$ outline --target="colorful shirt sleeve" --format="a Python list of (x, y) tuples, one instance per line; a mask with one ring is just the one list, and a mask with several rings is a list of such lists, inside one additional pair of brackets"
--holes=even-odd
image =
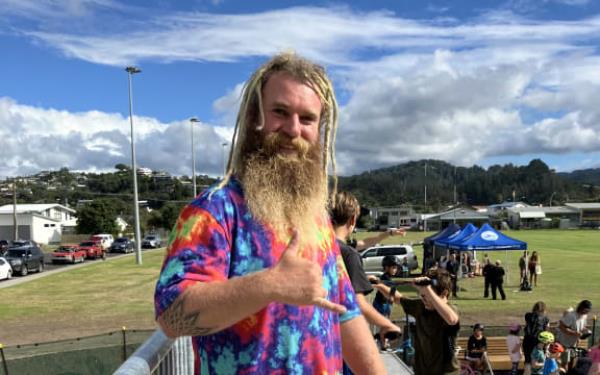
[(339, 316), (340, 323), (348, 321), (360, 315), (361, 314), (356, 300), (356, 296), (348, 275), (337, 241), (333, 241), (334, 251), (336, 258), (336, 262), (338, 274), (338, 284), (340, 300), (339, 303), (346, 307), (347, 311)]
[(207, 282), (227, 279), (230, 265), (230, 240), (220, 223), (205, 209), (190, 205), (185, 208), (180, 215), (170, 237), (167, 251), (155, 292), (155, 311), (158, 318), (186, 288), (198, 282)]

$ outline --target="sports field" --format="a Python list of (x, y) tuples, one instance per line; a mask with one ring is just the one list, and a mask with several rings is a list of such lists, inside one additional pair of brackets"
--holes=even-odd
[[(140, 329), (155, 327), (153, 312), (153, 291), (165, 249), (143, 252), (143, 266), (137, 266), (133, 255), (104, 262), (98, 261), (86, 267), (45, 277), (19, 285), (0, 289), (0, 343), (6, 345), (50, 341), (118, 330), (123, 326)], [(493, 324), (504, 325), (514, 321), (522, 321), (523, 312), (530, 310), (535, 301), (542, 300), (548, 304), (551, 319), (555, 321), (566, 307), (573, 306), (583, 298), (590, 299), (598, 308), (591, 312), (600, 311), (600, 230), (537, 230), (506, 232), (511, 236), (528, 242), (529, 248), (540, 252), (543, 271), (537, 287), (530, 293), (518, 292), (518, 258), (521, 252), (509, 252), (508, 257), (502, 252), (490, 253), (491, 259), (500, 259), (507, 268), (509, 279), (505, 287), (508, 300), (483, 300), (483, 281), (481, 277), (461, 280), (459, 285), (466, 290), (459, 293), (460, 298), (454, 301), (459, 309), (463, 326), (479, 321), (489, 325)], [(417, 242), (431, 233), (410, 233), (405, 237), (392, 237), (383, 243)], [(423, 248), (415, 246), (415, 250), (421, 261)], [(400, 314), (400, 309), (395, 308), (394, 314)], [(358, 233), (361, 237), (370, 234)]]
[[(451, 301), (458, 307), (463, 325), (481, 322), (490, 325), (506, 325), (512, 322), (522, 322), (524, 313), (531, 310), (533, 304), (537, 301), (543, 301), (547, 304), (551, 321), (558, 320), (563, 311), (570, 306), (574, 306), (582, 299), (589, 299), (599, 308), (592, 310), (592, 316), (600, 310), (600, 230), (523, 230), (519, 231), (504, 231), (505, 234), (528, 243), (528, 251), (537, 251), (540, 255), (543, 274), (538, 276), (538, 286), (531, 292), (519, 292), (519, 279), (518, 258), (522, 255), (522, 251), (503, 251), (487, 252), (491, 260), (499, 259), (507, 272), (508, 280), (504, 285), (507, 301), (483, 299), (483, 277), (467, 278), (460, 279), (458, 286), (465, 290), (458, 291), (459, 298)], [(409, 232), (406, 237), (392, 237), (384, 241), (385, 244), (419, 242), (425, 237), (434, 233)], [(422, 262), (422, 246), (413, 247)], [(401, 308), (395, 307), (393, 311), (394, 317), (401, 313)], [(412, 287), (402, 289), (409, 294), (414, 294)], [(370, 233), (358, 233), (358, 238), (368, 237)], [(478, 252), (477, 257), (480, 261), (483, 257), (483, 253)]]

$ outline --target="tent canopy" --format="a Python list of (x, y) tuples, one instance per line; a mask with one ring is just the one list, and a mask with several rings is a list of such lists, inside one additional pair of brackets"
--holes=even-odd
[(459, 225), (454, 223), (452, 223), (447, 227), (435, 234), (428, 237), (423, 240), (424, 245), (432, 245), (436, 240), (440, 240), (444, 238), (446, 238), (460, 231), (461, 229)]
[(441, 247), (448, 248), (451, 244), (460, 242), (464, 239), (468, 237), (477, 231), (477, 227), (470, 223), (468, 223), (461, 231), (447, 237), (439, 239), (435, 241), (435, 245)]
[(527, 250), (527, 243), (519, 240), (514, 239), (501, 233), (486, 223), (478, 230), (466, 238), (464, 238), (459, 242), (452, 241), (449, 246), (455, 250), (462, 251), (483, 250), (487, 251), (506, 250)]

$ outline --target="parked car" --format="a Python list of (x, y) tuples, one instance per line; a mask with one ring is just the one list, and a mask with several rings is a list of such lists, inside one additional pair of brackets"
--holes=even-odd
[(71, 263), (84, 262), (84, 261), (88, 253), (84, 250), (79, 248), (79, 246), (75, 244), (66, 244), (64, 245), (60, 245), (51, 255), (51, 259), (52, 263), (57, 263), (66, 262)]
[(3, 256), (8, 249), (9, 245), (8, 241), (6, 240), (0, 240), (0, 256)]
[(162, 243), (160, 237), (160, 236), (153, 234), (151, 235), (146, 235), (142, 242), (142, 248), (157, 248), (161, 247)]
[(118, 252), (129, 253), (134, 251), (134, 242), (128, 238), (126, 237), (118, 237), (113, 243), (110, 248), (110, 252)]
[(90, 240), (100, 241), (101, 245), (104, 250), (108, 250), (111, 246), (113, 244), (114, 240), (113, 236), (110, 234), (95, 234), (90, 237)]
[(365, 272), (372, 273), (382, 273), (382, 260), (385, 255), (393, 255), (397, 257), (399, 264), (402, 263), (403, 259), (407, 257), (408, 265), (410, 271), (417, 269), (418, 265), (417, 257), (411, 245), (382, 245), (369, 248), (363, 252), (361, 255)]
[(5, 258), (10, 264), (14, 272), (18, 272), (23, 276), (27, 275), (31, 271), (35, 270), (41, 273), (44, 269), (44, 255), (41, 249), (36, 246), (20, 246), (18, 247), (10, 247), (7, 252)]
[(1, 257), (0, 258), (0, 280), (7, 279), (11, 279), (13, 270), (10, 264), (5, 258)]
[(86, 252), (86, 257), (90, 259), (96, 259), (100, 257), (105, 258), (105, 251), (102, 246), (100, 241), (87, 240), (89, 241), (84, 241), (79, 244), (80, 249)]

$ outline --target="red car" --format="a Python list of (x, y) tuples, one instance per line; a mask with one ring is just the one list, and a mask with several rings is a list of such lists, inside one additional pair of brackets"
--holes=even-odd
[(79, 248), (79, 246), (75, 244), (66, 244), (64, 245), (60, 245), (59, 248), (52, 253), (51, 256), (52, 263), (68, 262), (71, 263), (84, 262), (84, 261), (88, 253), (84, 250)]
[(100, 257), (104, 258), (105, 256), (105, 252), (101, 245), (99, 241), (98, 241), (86, 240), (88, 241), (81, 242), (79, 246), (80, 249), (85, 251), (87, 256), (87, 258), (94, 259), (100, 258)]

